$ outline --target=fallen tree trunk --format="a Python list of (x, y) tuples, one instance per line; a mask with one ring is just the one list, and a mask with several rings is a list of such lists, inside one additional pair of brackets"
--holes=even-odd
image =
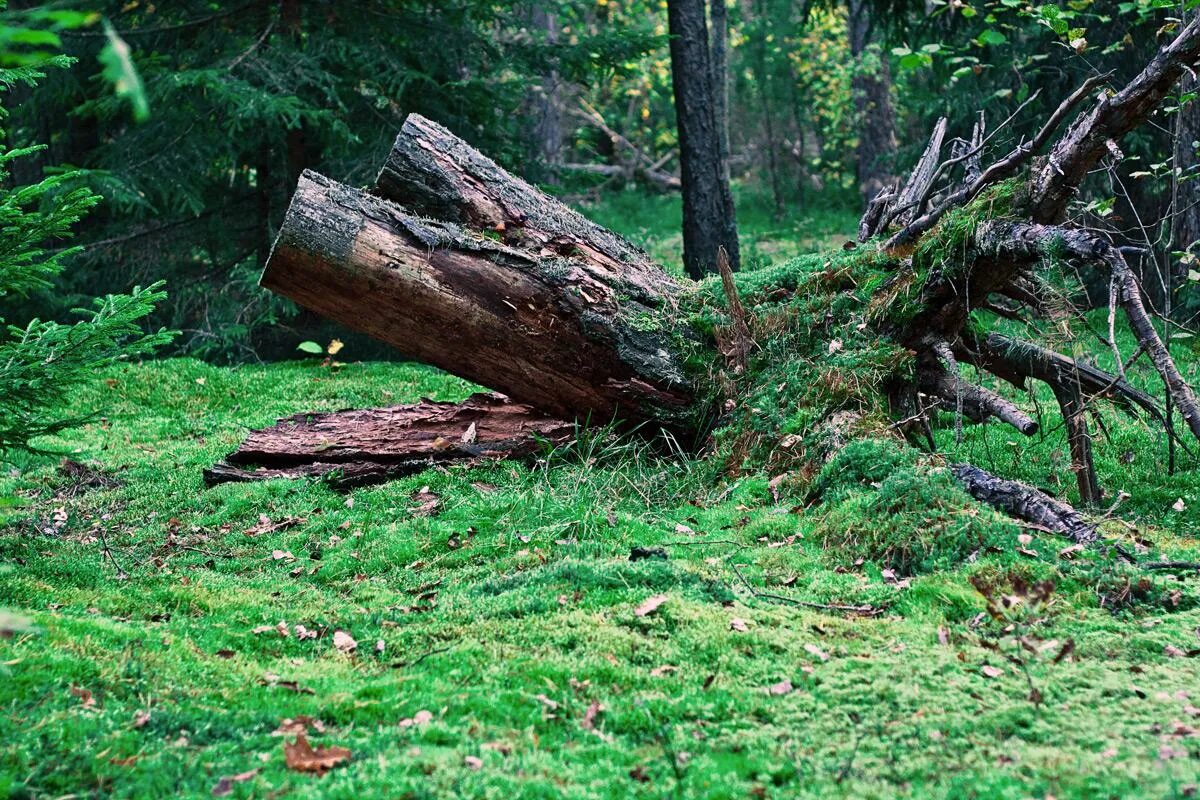
[(460, 403), (424, 401), (416, 404), (388, 408), (295, 415), (278, 421), (274, 426), (253, 431), (236, 451), (204, 473), (207, 485), (281, 478), (323, 478), (341, 489), (381, 482), (443, 464), (458, 463), (476, 464), (494, 458), (530, 458), (573, 437), (575, 425), (546, 416), (525, 405), (514, 403), (500, 395), (479, 393)]
[[(933, 445), (929, 415), (938, 408), (978, 421), (1000, 419), (1028, 436), (1051, 427), (980, 379), (968, 381), (960, 362), (1024, 388), (1030, 380), (1046, 383), (1059, 401), (1083, 501), (1099, 501), (1086, 419), (1096, 398), (1108, 398), (1128, 410), (1145, 409), (1169, 426), (1155, 399), (1114, 375), (1038, 344), (1039, 329), (1027, 326), (1032, 341), (990, 333), (979, 309), (993, 310), (1017, 322), (1046, 315), (1038, 287), (1060, 284), (1063, 266), (1111, 275), (1130, 326), (1191, 432), (1200, 440), (1200, 411), (1194, 394), (1169, 356), (1118, 248), (1094, 230), (1056, 224), (1083, 177), (1109, 141), (1145, 120), (1173, 82), (1200, 56), (1200, 22), (1192, 22), (1124, 89), (1079, 117), (1055, 143), (1056, 130), (1104, 78), (1090, 80), (1064, 100), (1034, 139), (985, 167), (983, 121), (950, 158), (940, 161), (947, 127), (941, 122), (913, 175), (902, 189), (880, 193), (860, 225), (865, 246), (705, 283), (680, 285), (631, 245), (509, 174), (444, 129), (418, 116), (408, 118), (371, 195), (308, 172), (302, 177), (261, 283), (315, 311), (394, 345), (408, 355), (498, 390), (555, 418), (662, 426), (699, 443), (716, 426), (715, 445), (734, 472), (753, 459), (777, 469), (780, 459), (803, 460), (813, 471), (834, 450), (856, 436), (893, 436), (916, 425)], [(974, 497), (1079, 540), (1086, 537), (1069, 507), (1028, 488), (963, 467), (955, 472)], [(1032, 160), (1046, 146), (1053, 155), (1049, 166)]]
[(440, 126), (418, 115), (409, 115), (379, 176), (374, 196), (309, 172), (303, 175), (260, 283), (319, 313), (395, 346), (402, 353), (502, 392), (556, 416), (636, 424), (651, 421), (679, 432), (691, 428), (695, 391), (684, 371), (684, 342), (667, 322), (684, 290), (636, 247), (509, 173)]

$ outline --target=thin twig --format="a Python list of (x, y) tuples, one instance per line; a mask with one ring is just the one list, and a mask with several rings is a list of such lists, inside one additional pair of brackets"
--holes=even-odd
[(748, 591), (756, 598), (775, 601), (800, 607), (822, 610), (857, 614), (872, 617), (883, 614), (886, 609), (881, 607), (818, 603), (761, 591), (755, 587), (747, 580), (738, 567), (731, 559), (738, 553), (734, 552), (726, 559), (735, 574)]
[(103, 528), (97, 528), (97, 532), (102, 544), (104, 554), (112, 564), (117, 571), (118, 580), (125, 580), (129, 578), (129, 574), (122, 568), (113, 555)]

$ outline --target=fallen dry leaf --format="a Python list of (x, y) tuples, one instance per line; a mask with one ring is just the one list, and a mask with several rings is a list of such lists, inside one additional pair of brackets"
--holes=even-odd
[(426, 486), (410, 495), (410, 499), (419, 504), (415, 507), (408, 510), (414, 517), (422, 517), (435, 516), (440, 502), (440, 496), (430, 491), (429, 487)]
[(433, 714), (427, 710), (419, 710), (413, 717), (404, 719), (399, 722), (399, 727), (404, 728), (419, 726), (429, 723), (433, 718)]
[(267, 515), (260, 515), (258, 524), (250, 528), (246, 531), (246, 535), (251, 537), (268, 533), (272, 533), (287, 529), (303, 523), (307, 521), (307, 517), (289, 516), (275, 523)]
[(348, 654), (354, 652), (358, 645), (357, 641), (347, 633), (338, 629), (333, 635), (333, 646), (340, 652)]
[(1074, 558), (1076, 554), (1082, 552), (1086, 549), (1085, 545), (1076, 543), (1063, 548), (1058, 553), (1059, 557), (1070, 560)]
[(334, 746), (313, 748), (309, 743), (305, 734), (301, 732), (294, 743), (284, 742), (285, 763), (288, 768), (300, 772), (311, 772), (322, 775), (332, 768), (350, 759), (352, 754), (348, 748)]
[(260, 770), (256, 768), (233, 776), (222, 776), (212, 791), (212, 796), (219, 797), (229, 795), (232, 791), (235, 783), (241, 783), (251, 780)]
[(1004, 673), (1003, 669), (990, 665), (983, 665), (981, 669), (982, 674), (990, 678), (994, 678), (998, 677)]
[(308, 687), (302, 686), (295, 680), (284, 680), (274, 673), (267, 673), (264, 677), (259, 680), (259, 685), (266, 686), (275, 686), (292, 691), (298, 694), (306, 694), (311, 695), (316, 694), (314, 690)]
[(668, 600), (668, 596), (664, 594), (657, 594), (648, 598), (639, 605), (635, 610), (635, 615), (639, 617), (644, 617), (653, 613)]
[(586, 710), (580, 724), (583, 729), (588, 730), (594, 730), (596, 717), (603, 711), (603, 706), (597, 701), (593, 701)]
[(276, 736), (289, 736), (306, 734), (310, 729), (322, 734), (325, 730), (325, 726), (321, 720), (305, 715), (301, 715), (294, 718), (286, 718), (281, 721), (279, 726), (271, 735)]
[(93, 708), (96, 704), (95, 698), (90, 690), (80, 688), (73, 685), (69, 688), (70, 695), (80, 699), (82, 707), (87, 708)]
[(811, 643), (806, 643), (804, 646), (805, 651), (823, 662), (829, 660), (829, 655), (816, 645)]

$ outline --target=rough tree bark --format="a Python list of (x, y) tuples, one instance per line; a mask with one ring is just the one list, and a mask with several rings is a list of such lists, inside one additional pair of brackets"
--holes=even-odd
[(403, 197), (406, 208), (310, 172), (303, 175), (260, 283), (310, 309), (396, 347), (401, 352), (531, 404), (554, 416), (587, 418), (594, 423), (655, 421), (675, 430), (687, 430), (695, 392), (684, 372), (680, 338), (661, 324), (683, 291), (637, 248), (503, 170), (439, 126), (413, 114), (407, 121), (379, 177), (377, 192), (385, 197)]
[(323, 478), (340, 489), (384, 481), (446, 463), (475, 463), (498, 458), (528, 458), (542, 452), (547, 443), (562, 443), (575, 433), (574, 425), (544, 416), (533, 409), (494, 394), (475, 394), (462, 403), (424, 402), (390, 408), (302, 414), (280, 420), (274, 426), (252, 432), (234, 453), (204, 473), (207, 485), (284, 478)]
[(732, 196), (728, 180), (723, 179), (719, 137), (715, 115), (709, 38), (704, 0), (668, 0), (672, 77), (680, 150), (683, 209), (683, 257), (686, 272), (695, 279), (716, 271), (717, 251), (725, 248), (735, 271), (740, 263)]
[(714, 116), (716, 124), (722, 181), (727, 184), (730, 180), (730, 154), (728, 40), (729, 40), (727, 0), (709, 0), (709, 19), (711, 30), (711, 78), (714, 103)]
[(852, 91), (858, 137), (856, 171), (857, 182), (865, 202), (869, 201), (894, 181), (891, 169), (897, 146), (894, 111), (891, 99), (891, 77), (888, 62), (877, 47), (872, 46), (873, 21), (870, 5), (866, 0), (850, 0), (848, 21), (850, 51), (854, 64)]

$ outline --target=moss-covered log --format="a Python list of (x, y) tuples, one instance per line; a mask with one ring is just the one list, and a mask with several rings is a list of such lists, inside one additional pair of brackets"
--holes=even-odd
[[(407, 354), (503, 392), (556, 418), (657, 424), (682, 432), (721, 454), (731, 472), (749, 468), (813, 477), (839, 448), (857, 438), (902, 438), (933, 447), (932, 416), (943, 411), (974, 421), (1000, 420), (1031, 436), (1044, 421), (963, 368), (964, 363), (1020, 387), (1044, 381), (1058, 398), (1083, 501), (1102, 498), (1091, 462), (1088, 417), (1097, 398), (1148, 412), (1170, 427), (1159, 402), (1116, 375), (1056, 352), (1044, 342), (1019, 340), (987, 330), (983, 309), (1016, 321), (1060, 315), (1052, 295), (1068, 286), (1063, 267), (1106, 274), (1114, 282), (1119, 305), (1190, 432), (1200, 440), (1200, 412), (1194, 392), (1173, 363), (1119, 248), (1101, 234), (1060, 223), (1063, 207), (1111, 140), (1143, 122), (1200, 53), (1200, 20), (1183, 27), (1141, 74), (1057, 131), (1104, 78), (1093, 78), (1064, 100), (1034, 139), (988, 165), (979, 126), (966, 153), (940, 161), (946, 126), (942, 122), (908, 184), (875, 198), (860, 226), (864, 241), (859, 247), (699, 284), (673, 280), (628, 243), (514, 177), (441, 127), (419, 117), (409, 117), (371, 195), (309, 173), (303, 177), (263, 278), (264, 285), (316, 311), (392, 344)], [(976, 497), (1036, 524), (1083, 539), (1083, 528), (1050, 498), (959, 467), (956, 476)]]

